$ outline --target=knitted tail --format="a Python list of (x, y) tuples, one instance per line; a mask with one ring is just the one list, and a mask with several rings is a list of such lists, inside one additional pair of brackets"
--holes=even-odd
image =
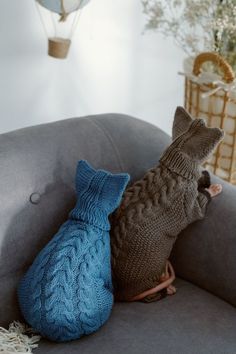
[[(168, 261), (167, 260), (166, 267), (167, 268), (166, 271), (167, 279), (163, 281), (155, 287), (151, 289), (149, 289), (137, 295), (129, 300), (130, 301), (139, 301), (143, 299), (148, 298), (156, 294), (162, 290), (167, 288), (168, 286), (172, 284), (175, 279), (175, 273), (173, 268), (170, 262)], [(170, 275), (169, 277), (168, 270), (168, 266), (170, 270)], [(147, 301), (150, 302), (152, 301)]]

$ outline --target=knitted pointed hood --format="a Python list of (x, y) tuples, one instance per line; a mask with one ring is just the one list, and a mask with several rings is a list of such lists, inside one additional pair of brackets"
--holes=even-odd
[(96, 170), (85, 160), (80, 160), (78, 163), (76, 173), (76, 178), (75, 182), (76, 186), (77, 202), (75, 207), (70, 214), (70, 218), (82, 221), (108, 231), (110, 228), (110, 223), (108, 217), (119, 205), (122, 197), (122, 195), (129, 180), (129, 175), (125, 173), (113, 174), (102, 169)]
[[(172, 140), (174, 140), (180, 136), (182, 134), (188, 130), (191, 124), (194, 120), (188, 112), (182, 107), (177, 107), (175, 113), (173, 125), (172, 130)], [(201, 176), (198, 181), (198, 189), (201, 189), (203, 192), (205, 188), (209, 188), (211, 184), (211, 179), (210, 175), (208, 171), (202, 168)]]
[[(203, 119), (188, 120), (189, 128), (181, 134), (182, 125), (176, 124), (180, 121), (178, 113), (175, 117), (174, 124), (178, 129), (174, 132), (177, 133), (177, 137), (167, 149), (164, 153), (160, 160), (165, 166), (171, 168), (174, 172), (178, 173), (187, 178), (191, 178), (194, 176), (200, 178), (200, 165), (206, 161), (219, 143), (223, 139), (224, 133), (220, 128), (211, 128), (207, 127)], [(187, 117), (184, 114), (184, 119)]]
[[(203, 119), (193, 119), (189, 113), (182, 107), (177, 107), (175, 114), (174, 119), (172, 130), (172, 137), (173, 141), (179, 137), (178, 143), (173, 144), (187, 154), (191, 158), (199, 163), (204, 162), (223, 138), (224, 134), (223, 130), (217, 128), (213, 128), (207, 127)], [(184, 135), (181, 139), (182, 133)]]

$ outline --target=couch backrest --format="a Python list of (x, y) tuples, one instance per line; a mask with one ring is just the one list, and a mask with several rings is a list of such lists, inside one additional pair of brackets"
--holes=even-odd
[(69, 119), (52, 123), (27, 128), (0, 135), (0, 200), (1, 204), (0, 217), (0, 325), (7, 325), (12, 321), (21, 318), (17, 302), (16, 291), (17, 284), (38, 253), (57, 231), (60, 226), (66, 219), (75, 202), (74, 182), (75, 168), (79, 159), (86, 159), (96, 168), (101, 168), (116, 172), (129, 172), (133, 180), (140, 178), (145, 171), (157, 163), (163, 149), (168, 145), (170, 138), (156, 127), (150, 124), (125, 115), (113, 114), (100, 115)]

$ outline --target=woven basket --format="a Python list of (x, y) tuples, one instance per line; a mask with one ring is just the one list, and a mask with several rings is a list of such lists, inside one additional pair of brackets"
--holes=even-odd
[(71, 41), (72, 40), (68, 39), (61, 38), (55, 37), (48, 39), (48, 55), (54, 57), (54, 58), (63, 59), (67, 58), (67, 57), (71, 43)]
[[(236, 89), (228, 90), (229, 85), (234, 82), (235, 77), (232, 69), (226, 61), (216, 53), (202, 53), (195, 58), (193, 65), (193, 78), (186, 76), (185, 81), (185, 107), (194, 118), (204, 118), (208, 126), (221, 128), (225, 131), (225, 135), (224, 139), (212, 156), (205, 164), (204, 167), (228, 182), (236, 185)], [(222, 73), (222, 82), (228, 84), (224, 87), (220, 86), (216, 83), (199, 83), (196, 79), (201, 74), (201, 70), (203, 63), (211, 61)]]

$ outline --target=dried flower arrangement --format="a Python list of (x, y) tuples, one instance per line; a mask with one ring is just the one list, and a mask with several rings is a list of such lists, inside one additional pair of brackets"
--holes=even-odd
[(153, 0), (142, 0), (143, 11), (147, 18), (146, 30), (155, 30), (161, 33), (165, 36), (172, 36), (177, 44), (190, 56), (195, 56), (201, 52), (206, 51), (213, 51), (217, 52), (226, 59), (236, 72), (236, 0), (169, 0), (165, 1)]

